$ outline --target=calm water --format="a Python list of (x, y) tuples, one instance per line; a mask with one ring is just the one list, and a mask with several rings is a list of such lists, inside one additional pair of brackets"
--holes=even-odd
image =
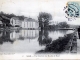
[(64, 35), (69, 34), (74, 32), (71, 30), (65, 30), (61, 31), (63, 30), (51, 31), (46, 31), (42, 30), (44, 31), (34, 30), (19, 30), (17, 31), (0, 31), (0, 52), (9, 52), (24, 53), (35, 53), (39, 51), (39, 50), (43, 50), (47, 44), (49, 44), (53, 41), (59, 38), (60, 37), (64, 37)]

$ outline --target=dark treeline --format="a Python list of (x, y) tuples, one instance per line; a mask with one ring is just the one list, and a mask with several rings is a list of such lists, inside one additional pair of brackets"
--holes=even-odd
[(11, 18), (14, 17), (18, 17), (20, 21), (21, 20), (22, 20), (26, 17), (22, 16), (18, 16), (12, 13), (13, 14), (9, 14), (2, 12), (0, 12), (0, 21), (2, 21), (3, 25), (2, 24), (3, 29), (5, 27), (10, 27), (11, 26), (10, 21)]
[(49, 25), (49, 29), (51, 30), (52, 29), (64, 28), (69, 28), (70, 26), (65, 22), (61, 22), (56, 25), (52, 24), (54, 25)]
[(14, 17), (18, 17), (22, 19), (25, 17), (23, 16), (18, 16), (12, 13), (13, 14), (9, 14), (2, 12), (0, 12), (0, 17), (3, 16), (4, 16), (10, 19), (10, 18)]

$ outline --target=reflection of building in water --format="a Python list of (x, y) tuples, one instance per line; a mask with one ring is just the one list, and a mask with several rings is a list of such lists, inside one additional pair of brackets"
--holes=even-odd
[(34, 38), (38, 37), (38, 30), (21, 30), (21, 33), (22, 37), (29, 39), (34, 39)]
[(20, 37), (20, 33), (17, 33), (16, 31), (12, 31), (14, 32), (10, 33), (10, 38), (11, 40), (16, 39), (18, 39)]
[(38, 30), (20, 30), (17, 34), (15, 31), (10, 34), (10, 39), (12, 39), (12, 40), (21, 38), (21, 37), (25, 39), (33, 39), (37, 37), (38, 37)]
[(22, 26), (21, 27), (23, 28), (34, 29), (38, 28), (39, 24), (38, 26), (38, 21), (35, 20), (30, 18), (25, 18), (23, 22), (22, 20)]
[(13, 42), (10, 38), (10, 30), (9, 32), (5, 31), (0, 31), (1, 32), (0, 37), (0, 44), (3, 44), (5, 42), (9, 42), (13, 43)]

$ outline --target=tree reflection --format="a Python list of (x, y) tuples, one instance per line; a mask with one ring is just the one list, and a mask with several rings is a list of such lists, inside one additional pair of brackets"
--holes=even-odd
[(48, 30), (42, 30), (40, 31), (39, 32), (39, 39), (38, 37), (39, 45), (42, 45), (40, 46), (45, 45), (46, 45), (51, 43), (52, 39), (48, 37)]

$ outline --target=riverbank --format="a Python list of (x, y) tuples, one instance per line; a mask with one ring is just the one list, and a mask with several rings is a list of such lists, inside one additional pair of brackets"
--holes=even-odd
[[(69, 51), (70, 45), (72, 44), (69, 44), (70, 41), (74, 39), (74, 33), (70, 33), (72, 34), (68, 34), (63, 37), (59, 37), (59, 39), (52, 41), (53, 42), (47, 45), (46, 46), (44, 50), (37, 51), (39, 52), (36, 53), (59, 53), (63, 52), (67, 50)], [(72, 45), (72, 47), (73, 47), (73, 46)], [(76, 47), (77, 47), (77, 46), (76, 45)]]

